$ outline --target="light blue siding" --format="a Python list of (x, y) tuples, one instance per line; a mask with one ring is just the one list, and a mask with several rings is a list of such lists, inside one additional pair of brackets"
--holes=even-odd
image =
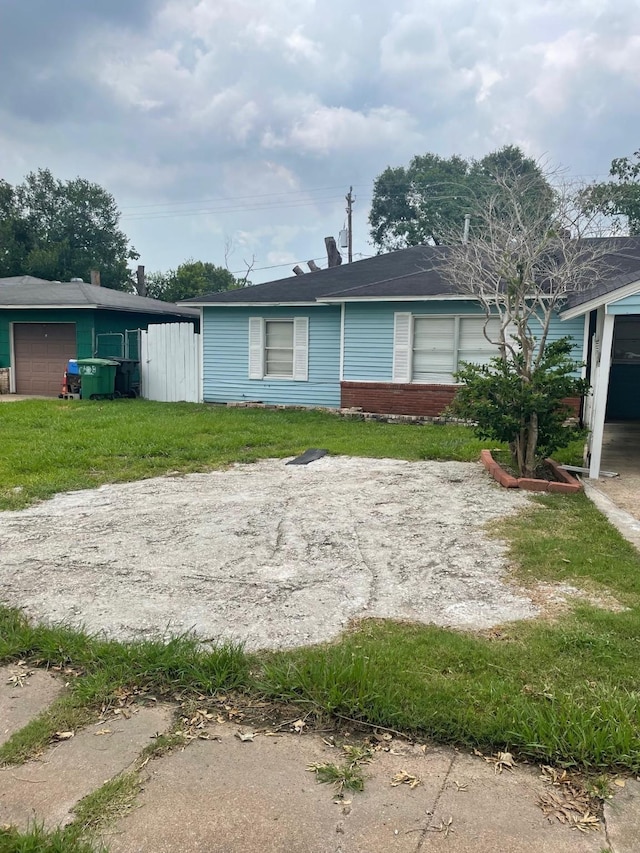
[[(345, 381), (363, 381), (392, 382), (393, 368), (394, 312), (409, 312), (415, 315), (481, 315), (483, 311), (480, 305), (472, 301), (452, 300), (448, 301), (426, 301), (351, 303), (345, 303), (345, 334), (344, 377)], [(548, 342), (567, 336), (573, 337), (575, 341), (573, 355), (578, 364), (582, 359), (584, 319), (580, 318), (564, 322), (555, 316), (550, 325)], [(534, 336), (539, 337), (539, 331), (534, 323), (532, 329)]]
[(345, 335), (344, 380), (349, 381), (368, 381), (391, 382), (393, 371), (394, 312), (405, 312), (425, 315), (438, 314), (481, 314), (482, 310), (478, 304), (471, 301), (454, 301), (427, 302), (423, 301), (375, 303), (345, 303)]
[[(340, 308), (336, 306), (312, 307), (237, 307), (229, 308), (203, 307), (203, 375), (204, 397), (205, 402), (258, 401), (275, 405), (305, 405), (335, 407), (340, 406)], [(268, 319), (281, 319), (305, 316), (309, 318), (308, 381), (248, 379), (248, 365), (249, 349), (248, 336), (249, 318), (258, 316)]]
[[(548, 334), (548, 343), (565, 337), (569, 337), (573, 338), (572, 358), (580, 365), (583, 361), (584, 333), (584, 316), (579, 317), (566, 321), (562, 321), (557, 315), (552, 318)], [(534, 328), (534, 335), (538, 336)]]
[(607, 314), (619, 315), (640, 314), (640, 293), (638, 293), (612, 303), (607, 306)]

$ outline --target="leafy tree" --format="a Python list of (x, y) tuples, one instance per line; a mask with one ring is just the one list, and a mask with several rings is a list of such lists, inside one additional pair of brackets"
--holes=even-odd
[(625, 157), (617, 158), (612, 161), (609, 174), (616, 180), (592, 184), (582, 192), (582, 204), (587, 213), (599, 213), (604, 216), (616, 219), (622, 217), (626, 219), (629, 233), (633, 236), (640, 235), (640, 150), (633, 153), (633, 158)]
[(571, 347), (567, 341), (549, 342), (550, 322), (570, 294), (592, 287), (615, 266), (614, 248), (607, 241), (583, 239), (591, 235), (591, 219), (580, 212), (574, 189), (560, 186), (554, 192), (554, 218), (550, 224), (548, 198), (535, 192), (538, 175), (496, 174), (494, 192), (475, 207), (473, 214), (480, 223), (477, 235), (467, 243), (451, 242), (444, 256), (442, 271), (459, 292), (480, 303), (487, 319), (485, 338), (496, 347), (496, 356), (488, 366), (464, 365), (457, 376), (466, 383), (453, 402), (454, 411), (477, 422), (478, 435), (509, 442), (514, 465), (521, 476), (533, 476), (542, 458), (554, 449), (565, 444), (571, 434), (563, 425), (566, 410), (561, 402), (564, 398), (585, 394), (587, 385), (573, 373), (577, 366), (570, 356)]
[(189, 260), (176, 268), (166, 273), (151, 273), (147, 278), (147, 296), (172, 302), (203, 295), (209, 293), (226, 291), (241, 286), (242, 282), (238, 281), (229, 270), (209, 262)]
[[(575, 377), (576, 362), (572, 356), (573, 342), (569, 337), (547, 344), (536, 367), (528, 378), (524, 354), (517, 350), (511, 358), (493, 357), (488, 365), (464, 364), (456, 374), (457, 381), (463, 383), (456, 395), (453, 408), (458, 416), (472, 420), (476, 423), (475, 431), (479, 438), (508, 443), (511, 447), (513, 462), (522, 476), (531, 476), (541, 461), (566, 445), (579, 434), (579, 426), (567, 418), (572, 412), (564, 401), (568, 398), (587, 394), (589, 389), (588, 381)], [(527, 460), (527, 448), (535, 436), (536, 446)], [(533, 424), (538, 434), (534, 436)]]
[(4, 180), (0, 179), (0, 277), (21, 274), (24, 270), (26, 256), (31, 246), (31, 235), (26, 221), (21, 217), (14, 188)]
[(5, 182), (0, 182), (0, 236), (3, 248), (0, 258), (0, 274), (5, 276), (27, 274), (51, 280), (68, 281), (75, 276), (89, 281), (91, 268), (100, 270), (102, 286), (128, 291), (131, 287), (128, 262), (139, 257), (118, 225), (120, 214), (113, 196), (97, 184), (78, 178), (64, 182), (55, 178), (47, 168), (28, 174), (24, 183), (13, 188)]
[[(497, 175), (508, 173), (530, 177), (529, 192), (543, 195), (550, 206), (552, 191), (537, 163), (528, 157), (516, 146), (506, 146), (478, 160), (466, 160), (456, 155), (447, 159), (431, 153), (414, 157), (408, 167), (389, 167), (375, 180), (372, 204), (369, 218), (373, 243), (381, 252), (421, 244), (441, 244), (450, 240), (454, 233), (457, 241), (462, 234), (465, 215), (495, 191)], [(470, 228), (477, 230), (479, 222), (472, 220)]]

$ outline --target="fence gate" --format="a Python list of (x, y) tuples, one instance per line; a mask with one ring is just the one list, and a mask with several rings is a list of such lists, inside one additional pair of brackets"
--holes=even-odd
[(150, 324), (147, 330), (141, 332), (140, 343), (141, 396), (147, 399), (166, 402), (202, 402), (201, 385), (201, 336), (194, 331), (194, 327), (191, 323)]

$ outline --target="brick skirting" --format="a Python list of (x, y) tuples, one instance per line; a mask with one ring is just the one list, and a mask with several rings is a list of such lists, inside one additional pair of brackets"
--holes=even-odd
[(439, 416), (452, 401), (458, 387), (454, 385), (443, 385), (341, 382), (341, 407), (346, 408), (360, 408), (364, 411), (385, 414), (402, 414), (434, 417)]
[[(451, 403), (457, 390), (457, 385), (424, 384), (371, 383), (343, 381), (341, 385), (341, 408), (359, 408), (366, 412), (385, 414), (409, 415), (435, 417), (439, 416)], [(565, 401), (570, 407), (574, 416), (578, 418), (580, 411), (580, 398), (570, 398)]]

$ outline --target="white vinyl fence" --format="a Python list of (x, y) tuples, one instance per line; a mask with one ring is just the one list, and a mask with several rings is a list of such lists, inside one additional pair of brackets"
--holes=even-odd
[(202, 402), (201, 381), (201, 336), (195, 333), (192, 323), (150, 324), (147, 331), (141, 331), (140, 352), (141, 396), (147, 399), (166, 402)]

